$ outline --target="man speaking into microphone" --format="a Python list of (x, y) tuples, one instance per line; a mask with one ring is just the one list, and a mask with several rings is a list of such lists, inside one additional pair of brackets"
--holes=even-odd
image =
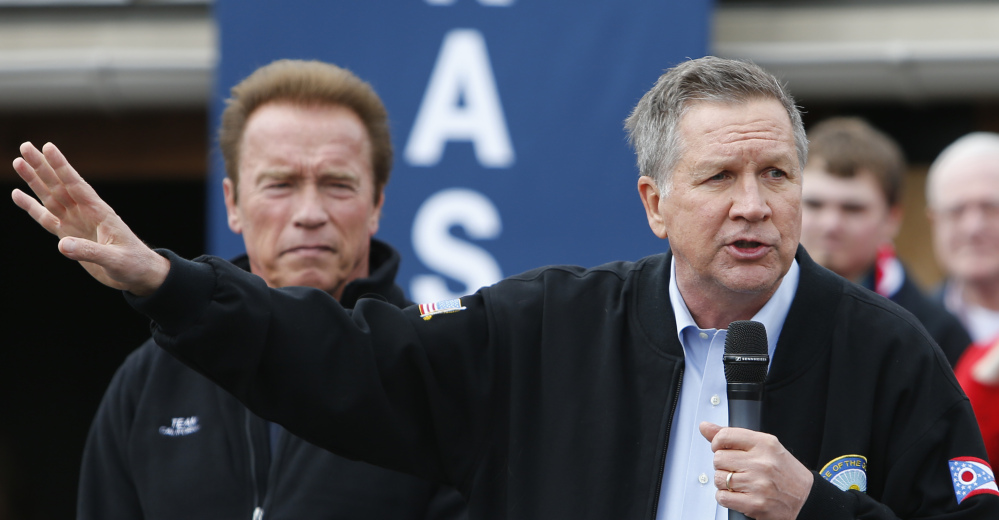
[[(125, 290), (132, 305), (153, 319), (156, 343), (240, 398), (256, 413), (331, 451), (456, 486), (468, 499), (472, 519), (726, 519), (729, 508), (759, 520), (933, 518), (939, 520), (999, 518), (999, 496), (971, 408), (938, 348), (911, 314), (894, 304), (817, 266), (798, 244), (801, 226), (801, 170), (808, 152), (804, 129), (793, 99), (772, 75), (750, 63), (709, 57), (685, 62), (665, 72), (625, 122), (639, 159), (638, 189), (652, 232), (669, 241), (669, 251), (634, 262), (617, 262), (590, 269), (556, 265), (515, 276), (463, 298), (400, 309), (371, 298), (346, 311), (329, 294), (306, 288), (274, 289), (222, 260), (208, 257), (192, 261), (146, 247), (80, 178), (54, 146), (24, 145), (14, 167), (42, 202), (15, 190), (14, 201), (60, 240), (60, 250), (105, 284)], [(739, 319), (762, 323), (770, 362), (761, 404), (760, 431), (729, 426), (723, 356), (728, 326)]]

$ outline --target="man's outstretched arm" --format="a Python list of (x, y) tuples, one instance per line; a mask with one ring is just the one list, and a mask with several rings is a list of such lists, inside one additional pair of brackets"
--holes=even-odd
[(13, 161), (13, 167), (38, 198), (37, 200), (18, 189), (12, 191), (12, 200), (45, 229), (60, 238), (58, 248), (63, 255), (79, 262), (95, 278), (103, 284), (141, 296), (151, 294), (162, 284), (170, 268), (169, 261), (152, 250), (135, 235), (114, 211), (74, 169), (54, 144), (46, 143), (40, 152), (30, 141), (20, 145), (21, 156)]

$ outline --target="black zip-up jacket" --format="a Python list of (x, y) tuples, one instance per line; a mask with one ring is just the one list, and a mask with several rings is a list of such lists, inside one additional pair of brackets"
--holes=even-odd
[[(283, 431), (275, 440), (275, 452), (271, 454), (269, 425), (212, 382), (182, 364), (149, 340), (130, 356), (116, 374), (95, 417), (84, 453), (78, 499), (78, 518), (98, 520), (134, 519), (370, 519), (453, 520), (465, 517), (463, 500), (455, 490), (408, 475), (339, 457)], [(369, 277), (348, 283), (340, 301), (350, 308), (363, 296), (375, 296), (399, 307), (408, 304), (401, 289), (393, 284), (400, 257), (388, 244), (372, 240)], [(234, 262), (244, 270), (250, 268), (245, 255)]]
[[(460, 299), (460, 310), (426, 317), (418, 306), (401, 310), (381, 302), (361, 301), (351, 313), (321, 292), (294, 288), (273, 290), (216, 258), (190, 262), (164, 251), (173, 264), (164, 285), (147, 299), (125, 295), (135, 307), (155, 320), (154, 335), (161, 346), (234, 393), (258, 413), (331, 450), (428, 477), (452, 482), (468, 497), (471, 519), (654, 519), (670, 428), (684, 364), (668, 294), (670, 254), (593, 268), (547, 267), (516, 276)], [(973, 414), (940, 350), (913, 316), (896, 304), (820, 268), (799, 248), (800, 281), (771, 362), (762, 407), (762, 430), (771, 433), (814, 474), (814, 484), (799, 519), (896, 518), (972, 519), (999, 518), (999, 496), (985, 493), (957, 502), (948, 461), (960, 457), (987, 458)], [(866, 492), (840, 489), (817, 473), (827, 463), (848, 454), (866, 456)]]
[[(903, 284), (890, 298), (914, 315), (927, 330), (931, 336), (940, 347), (951, 366), (955, 366), (962, 353), (973, 343), (963, 324), (939, 302), (924, 294), (921, 290), (911, 279), (907, 270), (903, 270)], [(872, 273), (861, 282), (864, 287), (873, 290), (874, 284), (874, 275)]]

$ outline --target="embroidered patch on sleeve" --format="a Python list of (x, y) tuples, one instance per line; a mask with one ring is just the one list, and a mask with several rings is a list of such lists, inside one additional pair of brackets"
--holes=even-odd
[(994, 474), (990, 466), (986, 461), (973, 457), (960, 457), (949, 460), (949, 466), (956, 498), (959, 504), (968, 497), (983, 494), (999, 495), (999, 488), (996, 483)]
[(866, 493), (867, 487), (867, 476), (866, 472), (867, 460), (865, 456), (852, 454), (835, 458), (824, 466), (819, 473), (826, 480), (835, 485), (843, 491), (854, 490)]
[(420, 316), (425, 320), (429, 320), (434, 316), (440, 314), (446, 314), (456, 312), (467, 309), (463, 305), (462, 307), (460, 299), (450, 299), (432, 303), (420, 304), (419, 306)]

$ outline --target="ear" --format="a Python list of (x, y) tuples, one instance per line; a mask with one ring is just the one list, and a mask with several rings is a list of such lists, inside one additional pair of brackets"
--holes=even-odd
[(901, 228), (904, 217), (904, 211), (901, 204), (897, 204), (890, 208), (886, 217), (885, 228), (886, 239), (892, 241), (896, 238)]
[(668, 236), (664, 215), (660, 206), (663, 197), (654, 179), (651, 177), (642, 175), (638, 181), (638, 191), (646, 212), (649, 225), (655, 235), (665, 240)]
[(371, 237), (375, 235), (379, 228), (381, 213), (382, 208), (384, 204), (385, 196), (384, 189), (381, 189), (369, 219), (368, 225), (369, 237)]
[(229, 177), (223, 178), (223, 190), (229, 228), (236, 234), (242, 234), (242, 229), (239, 217), (236, 199), (236, 188)]

